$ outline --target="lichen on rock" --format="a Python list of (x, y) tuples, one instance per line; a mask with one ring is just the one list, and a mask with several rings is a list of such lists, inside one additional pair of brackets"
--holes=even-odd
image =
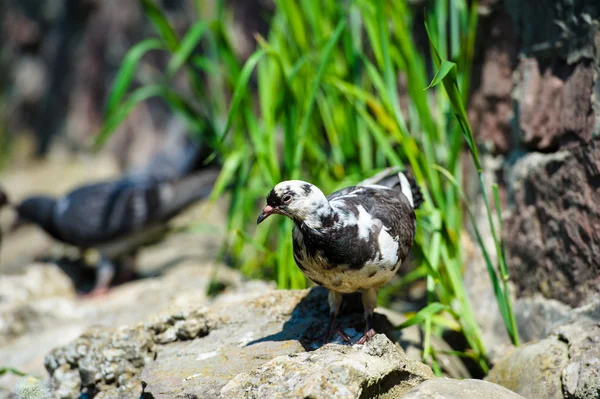
[(239, 374), (221, 389), (221, 396), (225, 399), (250, 398), (332, 398), (349, 399), (358, 397), (381, 398), (399, 397), (423, 381), (433, 377), (431, 369), (424, 364), (408, 359), (401, 349), (386, 338), (383, 334), (379, 334), (365, 345), (345, 345), (329, 344), (315, 351), (278, 357), (251, 371)]

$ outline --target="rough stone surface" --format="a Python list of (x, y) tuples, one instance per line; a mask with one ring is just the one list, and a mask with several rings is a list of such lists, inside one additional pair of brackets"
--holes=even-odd
[(513, 30), (519, 41), (521, 53), (541, 59), (561, 57), (570, 63), (574, 63), (584, 58), (591, 58), (594, 51), (593, 43), (590, 39), (595, 28), (595, 23), (600, 17), (600, 3), (591, 1), (581, 0), (504, 0), (504, 7), (511, 16), (513, 23)]
[[(486, 381), (470, 379), (463, 380), (459, 380), (444, 378), (436, 378), (424, 382), (404, 396), (403, 399), (524, 399), (522, 396), (501, 386)], [(535, 396), (540, 398), (543, 396)]]
[(384, 336), (380, 333), (364, 346), (357, 345), (353, 346), (331, 344), (311, 352), (278, 357), (251, 371), (239, 374), (221, 389), (221, 396), (226, 399), (249, 398), (333, 398), (355, 398), (359, 397), (380, 398), (391, 398), (398, 397), (426, 379), (434, 377), (431, 369), (423, 364), (408, 360), (403, 352)]
[[(481, 31), (482, 50), (475, 60), (473, 94), (469, 108), (469, 115), (480, 144), (493, 144), (485, 147), (488, 151), (505, 156), (498, 174), (487, 182), (498, 182), (505, 215), (504, 235), (511, 278), (518, 297), (529, 297), (539, 293), (572, 306), (584, 305), (599, 294), (600, 262), (595, 254), (600, 247), (600, 173), (599, 154), (600, 118), (600, 3), (581, 0), (490, 0), (483, 3)], [(479, 320), (485, 319), (499, 309), (486, 299), (474, 305), (480, 307)], [(478, 227), (483, 230), (487, 220), (484, 216)], [(466, 183), (477, 182), (467, 173)]]
[(561, 378), (561, 373), (568, 361), (568, 350), (567, 345), (556, 338), (552, 337), (533, 344), (525, 344), (520, 348), (514, 350), (496, 364), (488, 376), (486, 380), (499, 384), (528, 398), (562, 399)]
[[(8, 343), (9, 341), (43, 325), (49, 322), (64, 309), (60, 309), (60, 304), (73, 299), (75, 295), (75, 291), (71, 281), (59, 268), (53, 265), (40, 263), (30, 266), (22, 276), (3, 276), (0, 280), (0, 342)], [(51, 300), (43, 299), (52, 296)]]
[(600, 294), (600, 258), (596, 255), (600, 249), (600, 145), (600, 139), (596, 139), (570, 152), (562, 152), (546, 155), (535, 153), (525, 156), (516, 163), (507, 176), (514, 201), (514, 208), (505, 222), (505, 237), (509, 268), (519, 296), (529, 296), (539, 292), (550, 298), (554, 298), (573, 306), (580, 305)]
[(528, 398), (561, 398), (594, 399), (600, 397), (600, 326), (597, 322), (581, 320), (577, 322), (556, 328), (548, 338), (522, 346), (509, 353), (495, 365), (486, 379), (506, 387)]
[[(330, 359), (342, 362), (344, 357), (361, 356), (363, 360), (368, 360), (369, 369), (381, 364), (381, 359), (376, 356), (371, 358), (359, 351), (360, 345), (355, 348), (345, 345), (338, 339), (337, 344), (320, 349), (328, 318), (326, 291), (320, 288), (301, 291), (275, 291), (231, 298), (217, 306), (212, 306), (209, 313), (215, 319), (220, 321), (207, 337), (187, 342), (178, 342), (158, 347), (156, 360), (146, 366), (142, 373), (142, 380), (147, 384), (145, 392), (157, 398), (167, 398), (179, 395), (188, 395), (200, 397), (219, 397), (222, 388), (236, 377), (238, 382), (250, 388), (258, 378), (270, 379), (272, 383), (269, 392), (283, 391), (287, 389), (310, 390), (315, 380), (303, 381), (297, 380), (298, 386), (275, 384), (281, 376), (280, 372), (291, 373), (315, 362)], [(339, 320), (346, 328), (345, 332), (355, 339), (359, 337), (363, 324), (361, 312), (346, 312)], [(412, 345), (404, 340), (406, 332), (394, 331), (388, 319), (381, 314), (376, 314), (375, 323), (377, 331), (383, 332), (393, 341), (405, 345)], [(409, 359), (400, 349), (393, 349), (395, 365), (401, 360), (415, 370), (421, 367), (429, 368)], [(370, 375), (352, 371), (355, 381), (361, 380), (368, 386), (379, 386), (370, 382)], [(282, 359), (297, 364), (298, 368), (291, 368), (286, 371), (276, 367), (282, 364)], [(240, 388), (233, 384), (226, 391), (238, 398)], [(384, 373), (381, 378), (393, 377)], [(247, 372), (246, 377), (235, 376)], [(330, 372), (323, 369), (323, 376)], [(393, 374), (393, 368), (387, 371)]]
[(499, 11), (481, 15), (478, 35), (479, 47), (475, 52), (472, 92), (468, 110), (468, 116), (475, 134), (479, 142), (487, 144), (492, 152), (504, 154), (510, 151), (514, 143), (511, 125), (514, 113), (511, 95), (513, 88), (513, 71), (517, 63), (517, 49), (510, 17), (505, 11)]
[(53, 350), (45, 359), (45, 366), (51, 376), (51, 387), (58, 396), (67, 398), (77, 396), (80, 391), (91, 392), (101, 391), (106, 395), (116, 395), (122, 397), (139, 397), (143, 388), (136, 378), (145, 364), (153, 360), (156, 354), (156, 345), (181, 340), (187, 340), (207, 335), (212, 327), (212, 321), (201, 312), (194, 311), (185, 313), (163, 317), (153, 322), (132, 327), (125, 327), (116, 331), (91, 330), (68, 345)]
[(522, 60), (517, 69), (514, 97), (516, 101), (519, 127), (523, 143), (529, 148), (539, 151), (555, 150), (559, 147), (571, 146), (578, 143), (587, 143), (591, 139), (595, 124), (595, 120), (592, 105), (592, 94), (594, 78), (594, 70), (589, 62), (581, 63), (575, 66), (542, 66), (536, 58), (528, 58)]
[[(83, 393), (99, 398), (139, 398), (140, 393), (153, 398), (190, 397), (218, 397), (225, 386), (235, 379), (225, 391), (229, 397), (236, 397), (240, 384), (250, 387), (260, 373), (272, 382), (269, 389), (319, 392), (326, 398), (328, 390), (346, 386), (347, 392), (386, 397), (405, 391), (432, 375), (429, 367), (409, 357), (402, 348), (419, 359), (421, 344), (417, 327), (396, 331), (392, 326), (405, 320), (401, 315), (385, 309), (375, 315), (375, 328), (381, 332), (368, 346), (345, 346), (340, 338), (323, 348), (321, 338), (325, 332), (328, 316), (326, 291), (322, 288), (300, 291), (274, 291), (262, 282), (241, 282), (237, 276), (227, 277), (227, 269), (218, 269), (219, 280), (226, 282), (226, 291), (212, 299), (205, 297), (201, 273), (209, 274), (210, 269), (190, 266), (180, 266), (160, 278), (142, 280), (115, 288), (103, 300), (79, 302), (79, 312), (63, 304), (69, 317), (57, 313), (52, 326), (42, 324), (38, 332), (29, 332), (0, 347), (0, 358), (18, 369), (41, 376), (37, 358), (43, 350), (62, 342), (45, 357), (44, 365), (50, 375), (48, 383), (40, 382), (54, 397), (71, 398)], [(362, 312), (354, 306), (359, 297), (349, 297), (339, 321), (352, 338), (358, 339), (363, 327)], [(469, 375), (463, 366), (441, 357), (441, 366), (448, 374), (463, 377)], [(277, 383), (280, 370), (276, 365), (288, 363), (290, 367), (286, 372), (297, 377), (295, 387)], [(23, 379), (3, 376), (0, 393), (18, 389)], [(436, 350), (449, 351), (450, 346), (434, 339), (432, 344)], [(319, 378), (331, 381), (332, 386), (314, 385)], [(318, 364), (321, 377), (312, 378)], [(300, 376), (310, 372), (310, 378), (300, 380)], [(125, 322), (130, 325), (117, 328), (111, 327)], [(93, 327), (94, 321), (102, 325)]]
[(581, 322), (560, 327), (556, 331), (556, 335), (563, 341), (568, 342), (569, 352), (569, 360), (567, 365), (563, 370), (561, 376), (564, 397), (570, 399), (587, 399), (600, 397), (600, 324), (592, 322)]
[[(25, 302), (9, 303), (1, 306), (5, 311), (0, 319), (9, 323), (9, 334), (0, 339), (0, 357), (3, 365), (9, 365), (35, 376), (45, 376), (44, 356), (55, 347), (65, 345), (74, 340), (91, 327), (104, 331), (103, 329), (132, 324), (150, 319), (153, 315), (168, 313), (171, 306), (183, 311), (188, 305), (198, 308), (212, 300), (206, 296), (207, 287), (210, 282), (213, 266), (189, 261), (167, 271), (163, 276), (136, 281), (113, 289), (106, 297), (92, 300), (82, 300), (74, 297), (43, 297)], [(249, 292), (264, 289), (271, 286), (261, 282), (243, 283), (238, 274), (220, 266), (217, 274), (218, 282), (224, 286), (226, 292), (235, 292), (239, 289)], [(161, 340), (168, 340), (168, 334), (174, 333), (176, 339), (187, 337), (186, 332), (189, 328), (193, 335), (196, 328), (200, 330), (201, 325), (195, 324), (180, 331), (180, 324), (176, 323)], [(11, 389), (18, 380), (15, 376), (5, 375), (0, 378), (0, 388)], [(65, 367), (60, 372), (68, 372)]]

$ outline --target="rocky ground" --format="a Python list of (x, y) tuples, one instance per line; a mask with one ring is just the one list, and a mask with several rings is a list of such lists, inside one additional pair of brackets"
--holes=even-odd
[[(435, 379), (430, 367), (422, 363), (422, 333), (416, 325), (400, 332), (392, 328), (406, 320), (402, 314), (386, 309), (378, 309), (375, 328), (381, 333), (365, 346), (351, 346), (339, 341), (323, 346), (321, 339), (327, 324), (326, 294), (322, 288), (299, 291), (277, 291), (270, 283), (244, 280), (235, 270), (213, 263), (224, 232), (223, 208), (201, 204), (172, 222), (172, 227), (195, 225), (194, 233), (179, 230), (160, 243), (142, 250), (138, 257), (137, 280), (114, 287), (105, 297), (84, 300), (76, 292), (94, 273), (67, 258), (72, 255), (32, 228), (4, 239), (0, 280), (0, 367), (10, 366), (29, 374), (25, 378), (9, 373), (0, 376), (0, 398), (173, 398), (307, 398), (489, 398), (597, 398), (600, 391), (600, 302), (593, 300), (578, 309), (540, 295), (516, 299), (515, 306), (521, 337), (527, 344), (513, 350), (508, 341), (479, 254), (471, 255), (466, 276), (475, 309), (495, 366), (484, 381), (470, 379), (469, 369), (456, 357), (439, 355), (444, 377)], [(35, 165), (1, 177), (4, 184), (17, 200), (28, 192), (26, 187), (36, 187), (41, 192), (61, 192), (93, 173), (99, 179), (117, 172), (106, 159), (70, 158), (57, 154), (46, 164)], [(358, 337), (363, 326), (359, 299), (350, 297), (341, 320), (349, 336)], [(453, 349), (439, 337), (431, 343), (439, 354)], [(57, 263), (39, 260), (42, 253), (62, 260)], [(60, 172), (65, 178), (57, 184), (49, 176)], [(216, 288), (216, 295), (208, 296), (209, 286)], [(3, 223), (11, 217), (3, 214)]]

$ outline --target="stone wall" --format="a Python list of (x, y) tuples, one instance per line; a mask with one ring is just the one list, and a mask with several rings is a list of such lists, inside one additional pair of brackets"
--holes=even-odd
[(470, 108), (470, 115), (480, 140), (493, 155), (504, 159), (499, 181), (504, 184), (506, 217), (504, 235), (511, 276), (519, 296), (530, 296), (538, 292), (573, 306), (586, 303), (600, 292), (600, 190), (600, 3), (574, 0), (549, 1), (529, 0), (504, 0), (491, 3), (489, 16), (482, 18), (482, 52), (479, 57), (480, 74)]

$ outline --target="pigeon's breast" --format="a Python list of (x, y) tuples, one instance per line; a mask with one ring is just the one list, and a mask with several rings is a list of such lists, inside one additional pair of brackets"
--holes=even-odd
[(336, 240), (335, 234), (322, 237), (315, 237), (304, 235), (300, 229), (295, 228), (293, 236), (294, 248), (294, 258), (298, 266), (309, 279), (327, 289), (343, 293), (350, 293), (384, 285), (392, 279), (404, 259), (400, 259), (398, 237), (391, 234), (380, 226), (374, 232), (370, 230), (368, 234), (357, 225), (355, 230), (350, 228), (345, 232), (345, 236), (352, 237), (358, 235), (359, 239), (347, 245), (337, 246), (331, 244), (331, 239)]

